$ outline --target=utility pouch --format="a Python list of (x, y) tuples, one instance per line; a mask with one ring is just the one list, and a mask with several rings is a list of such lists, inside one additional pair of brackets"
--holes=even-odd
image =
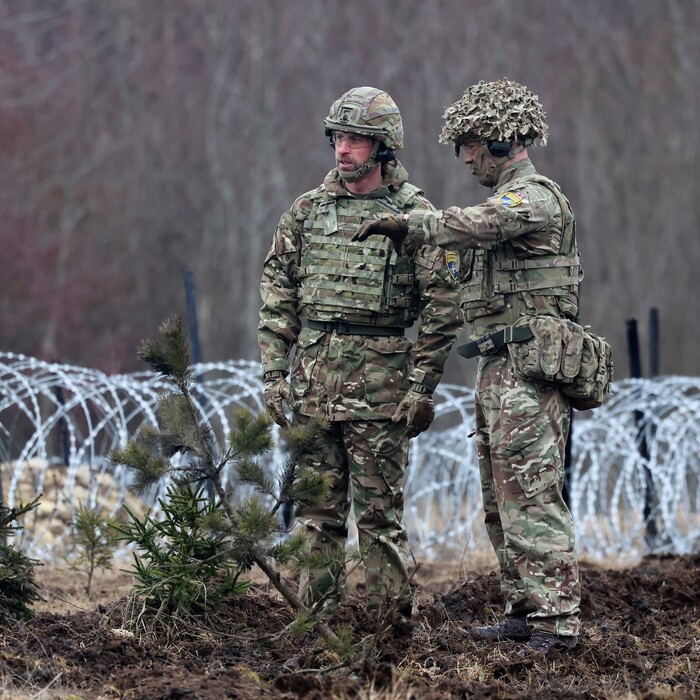
[(516, 373), (527, 380), (544, 382), (556, 385), (569, 397), (572, 407), (579, 410), (591, 409), (602, 405), (613, 378), (613, 364), (611, 347), (605, 340), (578, 324), (569, 320), (546, 316), (538, 316), (528, 320), (534, 338), (518, 343), (509, 343), (508, 348)]
[(569, 397), (572, 407), (578, 410), (586, 410), (596, 408), (602, 405), (607, 394), (611, 393), (614, 374), (614, 366), (611, 346), (604, 338), (597, 335), (584, 328), (584, 338), (579, 371), (571, 384), (562, 386), (562, 390)]

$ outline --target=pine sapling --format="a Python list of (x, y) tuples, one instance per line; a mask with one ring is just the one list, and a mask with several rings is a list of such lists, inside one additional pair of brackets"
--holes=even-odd
[[(195, 511), (211, 510), (211, 514), (218, 513), (217, 531), (223, 535), (219, 542), (225, 553), (218, 549), (207, 561), (218, 562), (234, 579), (254, 565), (261, 569), (288, 604), (300, 614), (316, 619), (316, 628), (327, 641), (337, 642), (337, 637), (319, 616), (321, 609), (307, 607), (277, 570), (274, 564), (291, 565), (309, 548), (303, 535), (295, 535), (280, 543), (280, 509), (292, 501), (316, 502), (324, 497), (328, 487), (327, 479), (308, 470), (298, 470), (299, 456), (315, 444), (322, 428), (318, 424), (288, 429), (283, 435), (288, 447), (288, 459), (277, 483), (257, 461), (273, 447), (272, 420), (266, 412), (255, 415), (243, 408), (235, 409), (233, 416), (234, 425), (223, 446), (219, 445), (212, 430), (202, 418), (195, 400), (187, 339), (181, 319), (173, 318), (160, 326), (161, 341), (145, 341), (140, 348), (140, 358), (169, 382), (170, 388), (160, 396), (157, 409), (158, 426), (147, 426), (126, 447), (111, 454), (112, 462), (129, 466), (134, 474), (135, 490), (142, 491), (155, 485), (163, 478), (171, 479), (174, 489), (167, 494), (170, 499), (189, 488), (197, 501)], [(185, 536), (171, 522), (166, 533), (163, 522), (151, 519), (141, 522), (131, 515), (131, 524), (121, 532), (147, 552), (136, 564), (143, 584), (151, 575), (157, 580), (188, 579), (199, 564), (168, 573), (156, 555), (158, 538), (170, 538), (170, 544)], [(240, 482), (255, 485), (256, 494), (236, 500), (232, 487), (226, 489), (222, 474), (229, 464), (235, 465)], [(201, 503), (202, 492), (195, 489), (204, 484), (211, 487), (211, 505)], [(172, 506), (161, 503), (167, 518), (172, 516)]]
[(217, 602), (227, 597), (245, 592), (249, 583), (239, 579), (242, 569), (230, 556), (226, 532), (228, 528), (218, 503), (206, 494), (204, 487), (183, 483), (168, 486), (165, 498), (158, 501), (163, 514), (158, 520), (149, 512), (142, 520), (125, 506), (130, 522), (114, 526), (120, 538), (138, 546), (139, 551), (134, 554), (135, 566), (134, 573), (138, 582), (134, 589), (135, 598), (145, 601), (146, 608), (172, 617), (183, 618), (190, 613), (208, 612)]
[(30, 607), (35, 603), (44, 599), (39, 594), (35, 579), (35, 567), (42, 564), (37, 560), (29, 558), (23, 553), (6, 544), (7, 539), (22, 528), (18, 521), (21, 517), (38, 507), (40, 500), (40, 495), (30, 503), (9, 508), (0, 502), (0, 563), (0, 624), (6, 624), (14, 620), (31, 618), (33, 614)]
[(87, 578), (84, 591), (87, 597), (91, 597), (91, 587), (94, 574), (97, 569), (112, 569), (114, 553), (118, 541), (114, 527), (116, 523), (114, 519), (104, 515), (103, 508), (97, 506), (90, 508), (79, 503), (72, 525), (73, 530), (71, 551), (66, 559), (67, 564), (71, 569), (85, 574)]

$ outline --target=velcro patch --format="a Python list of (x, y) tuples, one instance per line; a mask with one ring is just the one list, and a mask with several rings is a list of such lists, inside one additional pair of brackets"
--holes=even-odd
[(445, 264), (450, 275), (455, 281), (458, 279), (459, 269), (459, 257), (457, 253), (453, 251), (446, 251), (444, 256), (445, 260)]
[(507, 192), (500, 197), (500, 205), (507, 207), (513, 207), (517, 206), (523, 202), (524, 198), (522, 194), (514, 192)]

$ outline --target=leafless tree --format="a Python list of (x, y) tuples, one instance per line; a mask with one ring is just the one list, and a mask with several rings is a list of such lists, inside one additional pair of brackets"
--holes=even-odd
[[(185, 312), (183, 274), (194, 272), (204, 359), (258, 358), (255, 336), (261, 264), (279, 217), (297, 196), (317, 185), (333, 164), (321, 123), (332, 101), (352, 86), (368, 84), (388, 90), (403, 110), (407, 147), (400, 155), (412, 178), (438, 207), (475, 204), (485, 194), (448, 148), (437, 143), (442, 113), (472, 82), (506, 76), (529, 85), (546, 106), (551, 130), (549, 147), (531, 152), (537, 168), (562, 184), (575, 209), (585, 270), (583, 318), (614, 343), (619, 376), (625, 376), (625, 319), (645, 319), (650, 306), (659, 308), (663, 333), (662, 372), (693, 375), (699, 331), (692, 320), (700, 284), (693, 260), (699, 259), (697, 183), (700, 147), (697, 127), (700, 6), (693, 0), (553, 2), (533, 0), (522, 8), (507, 0), (485, 3), (474, 0), (297, 0), (170, 0), (91, 2), (84, 0), (0, 0), (0, 243), (6, 265), (0, 288), (1, 349), (117, 371), (136, 370), (135, 346), (165, 317)], [(448, 364), (448, 379), (468, 382), (473, 370), (457, 358)]]

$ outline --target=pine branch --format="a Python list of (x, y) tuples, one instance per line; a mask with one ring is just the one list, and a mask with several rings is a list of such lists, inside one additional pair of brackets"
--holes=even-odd
[(229, 446), (233, 455), (254, 458), (270, 450), (274, 446), (271, 430), (272, 420), (267, 412), (262, 412), (256, 416), (246, 409), (238, 408), (233, 412), (234, 422), (234, 428), (229, 437)]
[(173, 379), (178, 387), (191, 382), (192, 376), (190, 369), (190, 360), (189, 347), (185, 329), (181, 317), (172, 317), (164, 322), (159, 329), (164, 342), (145, 340), (139, 349), (138, 356), (154, 371), (169, 379)]

